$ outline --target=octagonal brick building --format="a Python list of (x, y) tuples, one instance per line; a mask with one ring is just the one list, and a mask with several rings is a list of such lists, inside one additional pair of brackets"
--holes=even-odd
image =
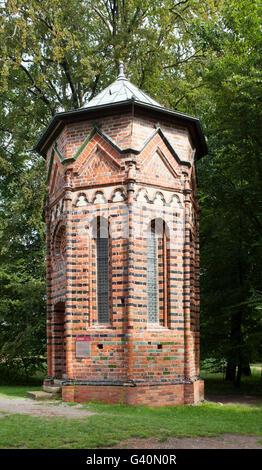
[(191, 404), (203, 399), (204, 387), (199, 375), (199, 269), (197, 181), (195, 163), (208, 152), (199, 119), (164, 107), (135, 86), (125, 77), (121, 63), (117, 79), (82, 108), (56, 114), (38, 140), (34, 148), (46, 159), (48, 190), (46, 205), (47, 249), (47, 357), (48, 375), (43, 384), (61, 383), (63, 401), (87, 402), (94, 399), (111, 403), (140, 404), (155, 406)]

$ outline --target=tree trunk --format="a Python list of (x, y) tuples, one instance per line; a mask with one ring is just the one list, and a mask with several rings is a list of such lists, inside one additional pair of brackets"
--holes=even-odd
[(236, 379), (234, 383), (235, 386), (239, 388), (241, 384), (242, 370), (242, 361), (241, 352), (239, 355), (238, 367), (237, 371), (237, 375)]
[[(235, 353), (237, 361), (237, 375), (234, 384), (236, 387), (240, 387), (243, 368), (243, 360), (244, 352), (243, 354), (244, 345), (242, 331), (243, 311), (243, 307), (240, 306), (236, 314), (232, 315), (234, 336)], [(239, 218), (239, 223), (238, 258), (238, 271), (239, 297), (240, 302), (244, 300), (243, 294), (244, 292), (244, 281), (243, 252), (242, 239), (243, 227), (242, 214), (240, 211)]]
[(228, 381), (234, 382), (235, 381), (236, 371), (236, 363), (234, 361), (228, 360), (226, 370), (225, 380)]
[(252, 376), (252, 374), (251, 369), (249, 364), (245, 364), (244, 366), (243, 364), (242, 371), (242, 375), (246, 377)]

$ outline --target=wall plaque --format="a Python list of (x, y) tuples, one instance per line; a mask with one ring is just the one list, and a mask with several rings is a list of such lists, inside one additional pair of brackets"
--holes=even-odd
[(91, 353), (91, 337), (87, 336), (82, 336), (84, 337), (76, 337), (76, 358), (79, 358), (90, 357)]

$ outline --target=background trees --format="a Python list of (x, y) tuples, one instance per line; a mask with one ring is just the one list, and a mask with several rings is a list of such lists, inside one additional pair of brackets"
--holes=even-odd
[(238, 373), (236, 380), (239, 384), (242, 372), (248, 372), (247, 366), (250, 360), (258, 359), (261, 352), (261, 324), (260, 314), (254, 303), (249, 301), (252, 293), (260, 290), (261, 278), (261, 197), (261, 136), (262, 98), (261, 83), (262, 79), (261, 60), (261, 15), (262, 11), (261, 4), (255, 1), (225, 2), (220, 14), (216, 20), (198, 20), (196, 28), (199, 40), (210, 47), (212, 52), (207, 59), (202, 75), (211, 97), (210, 109), (205, 118), (209, 140), (210, 156), (200, 163), (199, 173), (201, 183), (202, 205), (202, 260), (203, 274), (202, 285), (203, 321), (205, 325), (203, 332), (206, 337), (227, 360), (227, 379), (234, 379), (237, 365)]
[[(211, 356), (225, 358), (228, 364), (227, 378), (234, 379), (238, 364), (238, 381), (249, 360), (259, 358), (261, 344), (261, 322), (260, 318), (261, 292), (261, 168), (261, 58), (262, 54), (261, 21), (261, 6), (259, 0), (164, 0), (160, 3), (153, 0), (51, 0), (8, 0), (1, 3), (0, 32), (0, 70), (1, 78), (0, 101), (0, 217), (1, 221), (0, 316), (1, 327), (0, 348), (2, 357), (12, 353), (32, 357), (44, 350), (44, 236), (43, 208), (45, 180), (43, 160), (28, 151), (56, 111), (80, 107), (115, 78), (119, 60), (123, 60), (128, 78), (164, 105), (199, 116), (202, 120), (211, 153), (198, 164), (201, 213), (201, 264), (203, 357)], [(23, 325), (29, 325), (24, 336), (26, 347), (18, 339), (18, 330), (23, 331)]]

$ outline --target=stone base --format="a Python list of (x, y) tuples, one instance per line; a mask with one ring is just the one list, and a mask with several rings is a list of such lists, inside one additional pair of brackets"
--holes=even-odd
[(204, 381), (200, 379), (192, 381), (187, 381), (183, 383), (150, 384), (132, 383), (122, 383), (104, 382), (98, 383), (83, 381), (68, 381), (63, 383), (62, 390), (62, 400), (66, 402), (78, 402), (80, 403), (92, 401), (101, 401), (105, 403), (112, 404), (141, 405), (145, 405), (153, 407), (168, 406), (176, 406), (188, 404), (196, 404), (204, 399)]
[(29, 391), (31, 392), (27, 392), (27, 396), (32, 399), (37, 400), (51, 400), (55, 397), (52, 394), (44, 391)]
[(61, 394), (61, 386), (49, 385), (45, 385), (45, 383), (42, 387), (43, 391), (54, 395), (57, 395)]

